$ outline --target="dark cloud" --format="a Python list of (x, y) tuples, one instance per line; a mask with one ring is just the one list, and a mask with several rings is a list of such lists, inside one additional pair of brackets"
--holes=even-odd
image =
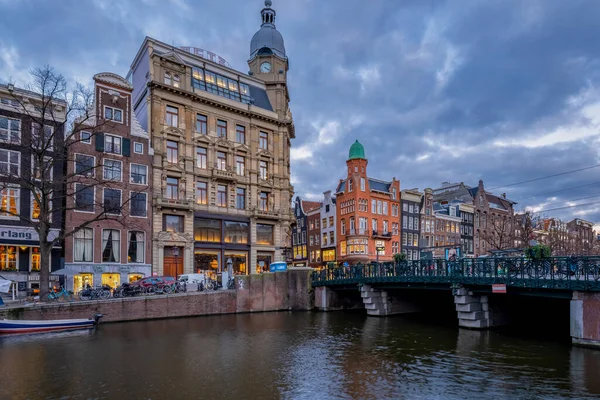
[[(290, 62), (290, 85), (298, 138), (294, 140), (293, 176), (297, 193), (303, 196), (317, 195), (335, 186), (344, 173), (348, 148), (356, 138), (366, 146), (370, 175), (383, 179), (399, 178), (404, 188), (438, 186), (441, 181), (461, 181), (474, 185), (482, 178), (489, 188), (600, 163), (598, 155), (600, 120), (600, 47), (596, 44), (600, 33), (600, 4), (594, 0), (463, 1), (329, 0), (274, 0), (278, 29), (283, 33)], [(32, 0), (10, 1), (0, 0), (0, 79), (24, 79), (26, 69), (49, 63), (71, 78), (88, 81), (98, 70), (125, 74), (145, 34), (175, 45), (193, 45), (215, 51), (241, 71), (246, 71), (250, 39), (259, 26), (262, 1), (216, 0), (150, 0), (114, 2), (106, 0), (42, 2)], [(536, 194), (600, 181), (599, 169), (501, 189), (522, 206), (553, 203), (600, 193), (600, 185), (535, 198)], [(558, 216), (569, 217), (580, 211), (590, 211), (579, 216), (600, 224), (600, 206), (555, 212)]]

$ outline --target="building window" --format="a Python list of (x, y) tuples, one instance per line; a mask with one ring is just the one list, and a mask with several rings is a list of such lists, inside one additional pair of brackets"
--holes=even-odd
[(4, 149), (0, 149), (0, 175), (20, 176), (20, 152), (6, 150)]
[(130, 209), (131, 216), (140, 217), (147, 217), (147, 193), (132, 193), (131, 196), (131, 211)]
[(377, 214), (383, 214), (383, 202), (379, 200), (377, 202)]
[(407, 246), (407, 234), (408, 233), (404, 232), (402, 234), (402, 246)]
[(388, 221), (385, 221), (384, 219), (383, 224), (383, 233), (385, 234), (389, 233), (389, 225)]
[(31, 132), (31, 142), (34, 147), (38, 149), (42, 148), (43, 149), (52, 150), (52, 141), (54, 129), (53, 127), (48, 125), (44, 125), (43, 130), (39, 123), (33, 122)]
[(348, 188), (349, 192), (352, 192), (353, 190), (353, 181), (354, 180), (350, 179), (348, 181)]
[(194, 239), (197, 241), (217, 243), (221, 242), (221, 221), (212, 219), (196, 218), (194, 225)]
[(264, 150), (268, 149), (268, 135), (266, 132), (262, 132), (262, 130), (259, 134), (259, 148)]
[(174, 177), (167, 177), (166, 182), (166, 198), (169, 199), (174, 200), (178, 200), (179, 198), (179, 179)]
[(122, 164), (120, 161), (105, 159), (104, 162), (103, 172), (103, 176), (105, 180), (117, 181), (121, 181), (122, 168)]
[(77, 183), (75, 186), (75, 209), (79, 211), (94, 212), (94, 186), (87, 186), (83, 184)]
[(40, 195), (41, 194), (39, 190), (34, 188), (34, 189), (31, 193), (31, 219), (34, 220), (38, 220), (40, 215), (41, 209), (40, 204), (36, 199), (35, 193), (37, 193), (37, 198), (41, 198)]
[(240, 222), (226, 221), (224, 222), (225, 234), (225, 243), (244, 244), (248, 244), (248, 223)]
[(259, 209), (262, 211), (269, 211), (269, 194), (266, 192), (260, 192), (259, 203)]
[(267, 173), (268, 169), (268, 165), (266, 161), (259, 161), (259, 174), (261, 179), (266, 180), (268, 176)]
[(245, 144), (245, 127), (240, 125), (236, 125), (236, 142), (240, 143)]
[[(91, 136), (92, 136), (91, 132), (85, 131), (81, 131), (80, 134), (80, 141), (83, 143), (87, 144), (91, 144)], [(1, 128), (0, 130), (1, 132)]]
[(168, 140), (167, 143), (167, 161), (170, 163), (178, 163), (178, 144), (177, 142)]
[(346, 226), (345, 221), (343, 218), (341, 221), (341, 233), (342, 235), (346, 235)]
[(94, 176), (95, 161), (95, 157), (87, 155), (75, 154), (75, 174), (79, 175), (88, 176)]
[(14, 246), (0, 246), (0, 271), (18, 271), (17, 264), (17, 248)]
[(121, 123), (123, 122), (122, 115), (123, 113), (121, 109), (105, 106), (104, 109), (104, 118), (105, 120), (109, 120)]
[(20, 190), (21, 189), (17, 188), (6, 187), (0, 190), (0, 217), (18, 218), (19, 214), (20, 204), (19, 197), (20, 199)]
[(360, 181), (360, 187), (361, 191), (365, 191), (366, 189), (366, 182), (365, 178), (362, 178), (361, 176)]
[(120, 231), (113, 229), (102, 229), (102, 262), (112, 263), (116, 263), (120, 262)]
[(194, 67), (192, 72), (192, 84), (193, 88), (199, 89), (202, 90), (206, 90), (206, 87), (204, 81), (204, 72), (202, 69)]
[(145, 243), (145, 233), (138, 231), (129, 232), (128, 257), (128, 263), (144, 263)]
[(377, 232), (378, 223), (377, 219), (372, 219), (372, 230), (373, 232)]
[(218, 152), (216, 153), (217, 157), (217, 169), (220, 170), (224, 171), (227, 169), (226, 154), (223, 152)]
[(130, 179), (131, 183), (138, 184), (146, 185), (147, 183), (147, 166), (143, 165), (131, 164), (130, 167)]
[(398, 235), (399, 229), (399, 224), (397, 223), (392, 223), (392, 234), (394, 235)]
[(17, 119), (13, 119), (2, 116), (0, 116), (0, 142), (19, 144), (20, 143), (21, 129), (21, 121)]
[(207, 149), (203, 147), (197, 147), (196, 150), (196, 167), (206, 169), (207, 167)]
[(181, 87), (180, 86), (180, 76), (176, 74), (174, 74), (173, 77), (173, 86), (177, 88)]
[(197, 114), (196, 117), (196, 123), (195, 127), (196, 133), (201, 134), (207, 134), (207, 118), (206, 116), (201, 114)]
[(83, 228), (74, 233), (74, 262), (93, 262), (93, 228)]
[(245, 157), (241, 156), (236, 156), (236, 171), (237, 175), (244, 176), (245, 174)]
[(260, 245), (274, 245), (274, 234), (273, 236), (274, 229), (274, 225), (260, 224), (256, 224), (256, 243)]
[(227, 186), (225, 185), (218, 185), (217, 198), (217, 205), (220, 207), (226, 207), (227, 205)]
[(167, 71), (167, 72), (164, 73), (164, 83), (168, 85), (172, 85), (172, 77), (171, 73)]
[(115, 189), (104, 188), (103, 193), (103, 201), (104, 211), (106, 214), (110, 214), (119, 215), (121, 212), (121, 190)]
[(176, 107), (171, 106), (167, 105), (166, 108), (165, 121), (168, 126), (174, 127), (178, 127), (178, 108)]
[(227, 122), (222, 120), (217, 120), (217, 137), (227, 138)]
[(207, 183), (202, 181), (197, 181), (196, 184), (196, 203), (204, 205), (208, 204), (207, 199)]
[(114, 136), (110, 135), (105, 135), (105, 142), (104, 151), (108, 153), (119, 154), (121, 154), (121, 137)]
[(139, 154), (143, 154), (143, 143), (138, 142), (134, 142), (134, 153)]
[(184, 216), (165, 214), (163, 216), (163, 230), (169, 232), (184, 232)]
[(329, 218), (329, 227), (333, 227), (334, 225), (334, 218), (335, 217), (331, 216)]
[(245, 200), (246, 196), (246, 192), (244, 188), (237, 188), (236, 191), (236, 208), (239, 209), (245, 209), (245, 205), (246, 201)]

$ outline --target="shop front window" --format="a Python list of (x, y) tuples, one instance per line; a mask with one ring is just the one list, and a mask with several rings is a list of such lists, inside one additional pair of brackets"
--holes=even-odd
[(248, 274), (247, 265), (247, 253), (237, 253), (225, 252), (226, 266), (230, 259), (233, 267), (233, 274), (241, 274), (245, 275)]
[(141, 274), (129, 274), (128, 279), (129, 283), (135, 282), (142, 279), (145, 276)]
[(40, 271), (41, 259), (40, 251), (39, 247), (32, 247), (31, 250), (31, 271)]
[(213, 278), (212, 274), (215, 274), (220, 271), (220, 252), (212, 251), (200, 250), (196, 250), (194, 256), (195, 266), (195, 270), (200, 273), (204, 272)]
[(272, 254), (257, 254), (257, 273), (265, 272), (269, 272), (270, 268), (270, 264), (272, 263)]
[(248, 223), (227, 221), (225, 223), (225, 243), (248, 244)]
[(120, 285), (120, 274), (114, 273), (105, 273), (103, 274), (102, 275), (102, 285), (106, 285), (114, 289), (115, 288)]
[(85, 287), (89, 286), (92, 287), (94, 286), (93, 279), (93, 274), (78, 274), (74, 276), (74, 283), (73, 288), (76, 293), (80, 291)]
[(17, 271), (17, 252), (15, 246), (0, 246), (0, 271)]

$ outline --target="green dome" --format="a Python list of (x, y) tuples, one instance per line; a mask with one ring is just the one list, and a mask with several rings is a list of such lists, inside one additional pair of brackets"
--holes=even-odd
[(354, 144), (350, 147), (349, 154), (349, 159), (366, 159), (363, 145), (357, 140), (356, 140)]

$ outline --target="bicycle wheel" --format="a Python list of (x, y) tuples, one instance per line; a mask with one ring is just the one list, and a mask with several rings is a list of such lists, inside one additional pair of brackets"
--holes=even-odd
[(81, 290), (78, 294), (79, 299), (83, 301), (87, 301), (91, 300), (91, 292), (88, 290)]
[(109, 298), (110, 296), (110, 291), (105, 289), (100, 289), (98, 295), (101, 300), (105, 300)]
[(208, 282), (207, 280), (204, 286), (206, 290), (214, 290), (215, 288), (215, 286), (212, 280), (209, 280)]

